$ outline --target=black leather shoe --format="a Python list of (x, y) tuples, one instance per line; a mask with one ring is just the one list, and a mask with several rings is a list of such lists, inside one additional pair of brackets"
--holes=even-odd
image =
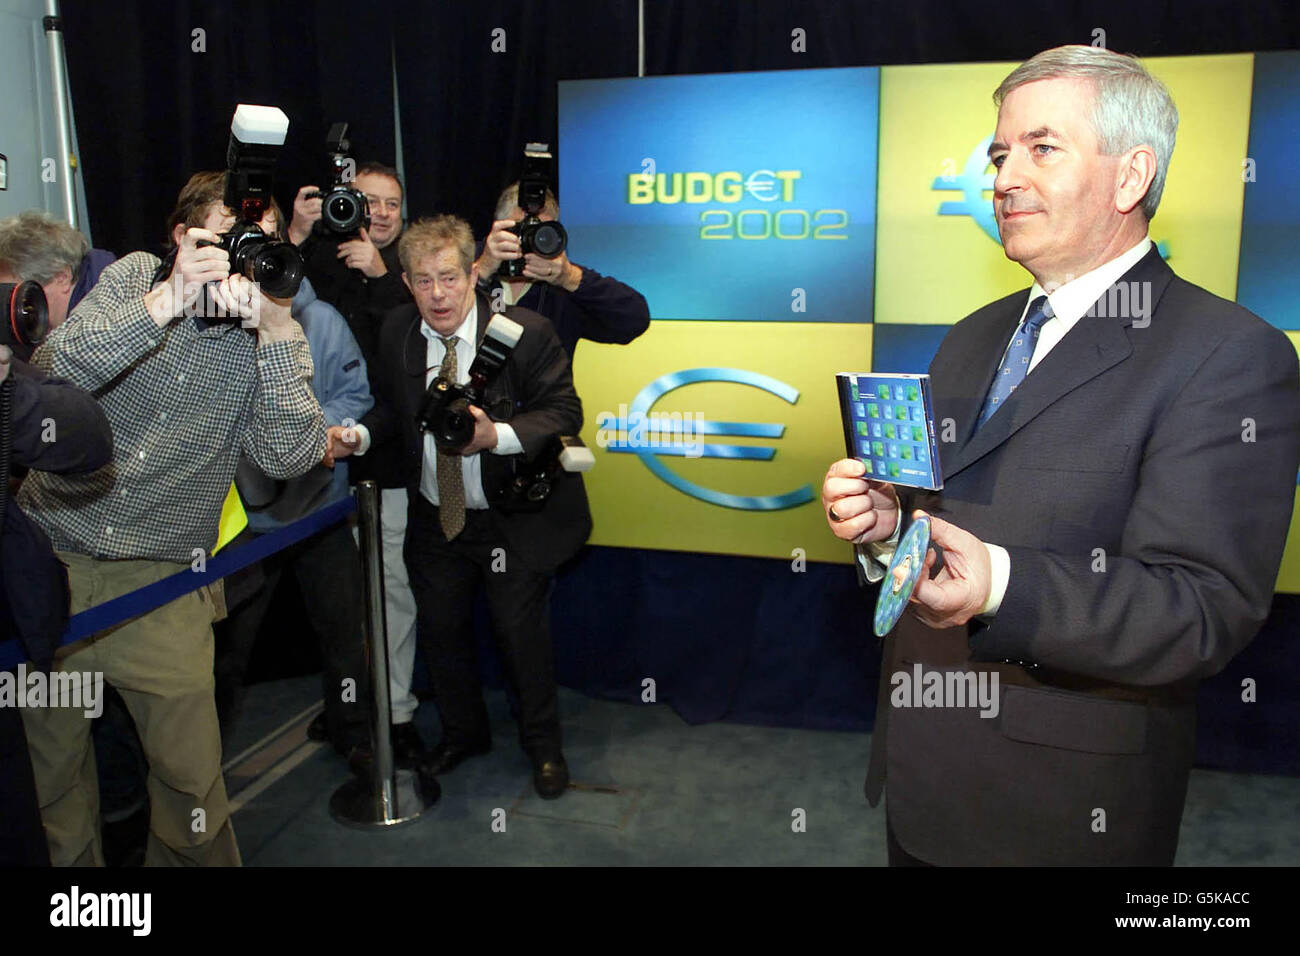
[(323, 710), (309, 724), (306, 731), (308, 739), (316, 741), (325, 741), (329, 739), (329, 735), (326, 717)]
[(344, 755), (351, 771), (357, 776), (363, 779), (370, 779), (373, 771), (374, 757), (370, 745), (367, 743), (351, 746)]
[(439, 776), (449, 773), (468, 758), (488, 753), (491, 749), (490, 741), (483, 741), (475, 744), (463, 745), (441, 742), (431, 751), (425, 754), (419, 765), (420, 772), (428, 775)]
[(539, 796), (545, 799), (555, 799), (561, 796), (568, 787), (570, 780), (569, 770), (562, 755), (558, 755), (554, 758), (534, 762), (534, 785)]
[(429, 805), (436, 803), (441, 797), (441, 787), (436, 777), (417, 767), (415, 773), (417, 784), (424, 798)]
[(413, 722), (391, 724), (391, 741), (395, 765), (400, 768), (411, 769), (418, 767), (426, 752), (424, 743)]

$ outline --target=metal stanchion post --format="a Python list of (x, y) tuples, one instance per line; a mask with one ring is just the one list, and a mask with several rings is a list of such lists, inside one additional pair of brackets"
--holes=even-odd
[(46, 0), (47, 15), (42, 20), (47, 39), (52, 79), (52, 97), (61, 168), (61, 173), (58, 180), (63, 192), (65, 208), (65, 217), (70, 225), (77, 229), (77, 211), (74, 161), (72, 156), (71, 133), (71, 111), (66, 79), (65, 52), (63, 38), (63, 24), (57, 0)]
[(423, 781), (415, 771), (394, 768), (391, 740), (391, 721), (381, 528), (379, 489), (373, 481), (362, 481), (356, 489), (365, 612), (364, 631), (366, 655), (371, 682), (371, 737), (373, 757), (369, 781), (355, 776), (335, 791), (330, 800), (330, 812), (339, 823), (364, 829), (390, 827), (416, 820), (439, 796), (437, 781), (431, 777)]

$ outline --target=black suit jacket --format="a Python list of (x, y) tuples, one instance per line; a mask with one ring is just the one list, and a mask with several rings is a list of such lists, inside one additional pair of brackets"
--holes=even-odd
[[(0, 516), (0, 670), (27, 659), (44, 669), (50, 667), (54, 652), (67, 622), (69, 602), (66, 570), (56, 557), (47, 536), (7, 494)], [(107, 417), (93, 395), (62, 379), (50, 378), (15, 358), (12, 364), (12, 462), (19, 466), (63, 474), (87, 473), (103, 466), (112, 459), (112, 431)], [(55, 440), (46, 440), (49, 423)]]
[[(601, 343), (628, 344), (646, 331), (651, 323), (648, 305), (643, 295), (615, 278), (603, 275), (590, 267), (579, 266), (582, 276), (578, 288), (574, 292), (540, 281), (534, 282), (517, 304), (546, 317), (551, 321), (568, 355), (572, 357), (579, 338)], [(494, 276), (480, 282), (480, 290), (490, 298), (502, 284), (500, 279)]]
[[(1250, 641), (1268, 614), (1292, 510), (1300, 452), (1300, 400), (1295, 349), (1282, 333), (1240, 307), (1178, 278), (1153, 249), (1118, 282), (1146, 284), (1152, 309), (1147, 320), (1109, 314), (1109, 295), (1071, 329), (978, 433), (974, 425), (1007, 342), (1019, 321), (1027, 293), (1017, 292), (974, 313), (950, 330), (930, 368), (938, 427), (950, 420), (956, 441), (940, 445), (944, 490), (902, 494), (905, 515), (921, 507), (1010, 552), (1010, 580), (992, 623), (935, 631), (907, 615), (885, 642), (880, 707), (866, 794), (874, 804), (887, 775), (891, 824), (902, 847), (927, 862), (956, 863), (1172, 863), (1194, 746), (1195, 684), (1220, 670)], [(998, 672), (1002, 689), (999, 716), (982, 719), (976, 709), (912, 709), (889, 706), (890, 675), (917, 663), (929, 668)]]
[[(522, 456), (503, 456), (482, 451), (482, 480), (488, 501), (513, 480), (518, 460), (536, 457), (554, 434), (578, 435), (583, 420), (580, 400), (574, 389), (569, 360), (550, 322), (529, 310), (511, 307), (503, 314), (522, 325), (525, 330), (502, 372), (485, 392), (485, 408), (494, 419), (511, 424), (524, 450)], [(409, 495), (419, 494), (423, 462), (423, 435), (415, 419), (425, 394), (427, 339), (419, 332), (421, 319), (414, 304), (394, 311), (385, 322), (378, 347), (374, 407), (361, 421), (371, 432), (372, 446), (398, 441), (403, 451), (402, 472)], [(591, 532), (591, 519), (581, 475), (564, 473), (556, 483), (547, 504), (540, 513), (506, 513), (493, 506), (490, 513), (513, 553), (528, 567), (546, 573), (576, 553)], [(485, 298), (478, 294), (478, 336), (480, 345), (492, 315)]]

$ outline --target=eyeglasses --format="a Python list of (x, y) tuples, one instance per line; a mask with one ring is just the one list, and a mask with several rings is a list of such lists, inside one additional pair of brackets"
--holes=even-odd
[[(436, 279), (443, 288), (452, 289), (456, 288), (468, 277), (463, 274), (446, 274)], [(426, 275), (420, 275), (413, 280), (413, 284), (419, 291), (428, 291), (434, 287), (434, 277)]]

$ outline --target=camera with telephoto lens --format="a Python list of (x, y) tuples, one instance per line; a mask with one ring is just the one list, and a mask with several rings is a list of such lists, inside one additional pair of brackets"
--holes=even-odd
[(0, 345), (8, 346), (17, 358), (24, 361), (29, 359), (34, 349), (42, 343), (48, 332), (48, 305), (42, 286), (33, 280), (16, 284), (0, 284)]
[(514, 479), (498, 491), (492, 504), (507, 513), (535, 512), (543, 509), (557, 482), (565, 472), (585, 472), (594, 465), (594, 456), (578, 436), (554, 435), (540, 453), (532, 459), (516, 463)]
[(440, 449), (451, 452), (462, 448), (472, 440), (475, 429), (475, 421), (469, 409), (471, 405), (484, 408), (484, 392), (500, 373), (523, 332), (523, 326), (498, 313), (492, 317), (469, 371), (469, 382), (461, 386), (440, 375), (430, 383), (416, 419), (420, 428), (431, 433)]
[(525, 216), (510, 229), (520, 238), (520, 258), (504, 261), (497, 274), (506, 278), (522, 277), (526, 264), (524, 255), (534, 253), (544, 258), (553, 259), (564, 253), (567, 246), (567, 232), (559, 221), (543, 221), (539, 217), (545, 205), (547, 191), (550, 185), (552, 158), (548, 144), (530, 143), (524, 147), (525, 158), (518, 189), (518, 204)]
[(306, 194), (306, 198), (318, 198), (322, 200), (321, 217), (316, 226), (318, 233), (327, 232), (339, 238), (357, 238), (362, 228), (369, 228), (371, 222), (368, 201), (363, 192), (348, 184), (355, 179), (355, 164), (350, 155), (350, 144), (346, 137), (348, 123), (333, 123), (327, 137), (327, 147), (330, 153), (333, 184), (328, 192), (316, 191)]
[[(235, 215), (235, 224), (219, 237), (219, 242), (200, 241), (199, 246), (219, 245), (230, 256), (231, 274), (240, 274), (257, 284), (262, 292), (277, 298), (292, 298), (298, 290), (303, 274), (304, 261), (295, 245), (266, 236), (258, 224), (272, 204), (272, 175), (278, 153), (285, 140), (289, 123), (287, 117), (279, 108), (239, 104), (231, 124), (231, 136), (228, 148), (224, 203)], [(227, 320), (236, 321), (239, 317), (231, 315)]]

